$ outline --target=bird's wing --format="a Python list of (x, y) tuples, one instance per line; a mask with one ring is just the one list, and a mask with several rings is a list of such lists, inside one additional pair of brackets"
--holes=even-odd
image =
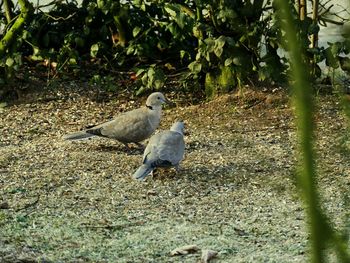
[(154, 131), (156, 127), (153, 127), (150, 123), (150, 114), (147, 108), (141, 108), (126, 112), (119, 115), (113, 120), (99, 125), (91, 129), (87, 130), (87, 132), (96, 135), (116, 139), (123, 142), (138, 142), (143, 140), (149, 137)]
[(163, 161), (170, 163), (171, 165), (175, 165), (179, 163), (183, 158), (185, 145), (182, 135), (176, 132), (166, 131), (155, 135), (150, 139), (149, 143), (146, 148), (147, 154), (144, 159), (146, 159), (146, 162), (157, 162), (161, 163)]

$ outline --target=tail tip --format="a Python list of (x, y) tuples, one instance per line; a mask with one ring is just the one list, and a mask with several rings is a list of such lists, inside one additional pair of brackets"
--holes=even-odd
[(144, 165), (142, 165), (142, 166), (138, 168), (134, 174), (131, 176), (136, 180), (141, 181), (145, 180), (146, 177), (151, 173), (153, 169)]

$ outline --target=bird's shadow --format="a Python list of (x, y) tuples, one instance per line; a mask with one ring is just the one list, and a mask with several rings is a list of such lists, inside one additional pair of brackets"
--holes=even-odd
[(102, 144), (97, 146), (94, 148), (98, 151), (116, 153), (124, 153), (128, 155), (139, 155), (143, 154), (144, 148), (138, 147), (131, 147), (127, 148), (126, 146), (122, 145), (102, 145)]

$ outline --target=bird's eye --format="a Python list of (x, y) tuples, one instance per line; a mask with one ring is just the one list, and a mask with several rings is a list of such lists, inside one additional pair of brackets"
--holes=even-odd
[(159, 96), (156, 98), (160, 100), (161, 99)]

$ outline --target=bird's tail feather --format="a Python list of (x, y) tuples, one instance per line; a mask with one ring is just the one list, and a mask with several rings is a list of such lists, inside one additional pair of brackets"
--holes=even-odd
[(86, 133), (85, 131), (81, 131), (79, 132), (71, 133), (63, 136), (63, 139), (68, 140), (74, 141), (75, 140), (80, 140), (87, 139), (95, 136), (92, 134)]
[(144, 164), (140, 166), (133, 175), (133, 178), (138, 180), (142, 180), (153, 171), (154, 168), (151, 167)]

